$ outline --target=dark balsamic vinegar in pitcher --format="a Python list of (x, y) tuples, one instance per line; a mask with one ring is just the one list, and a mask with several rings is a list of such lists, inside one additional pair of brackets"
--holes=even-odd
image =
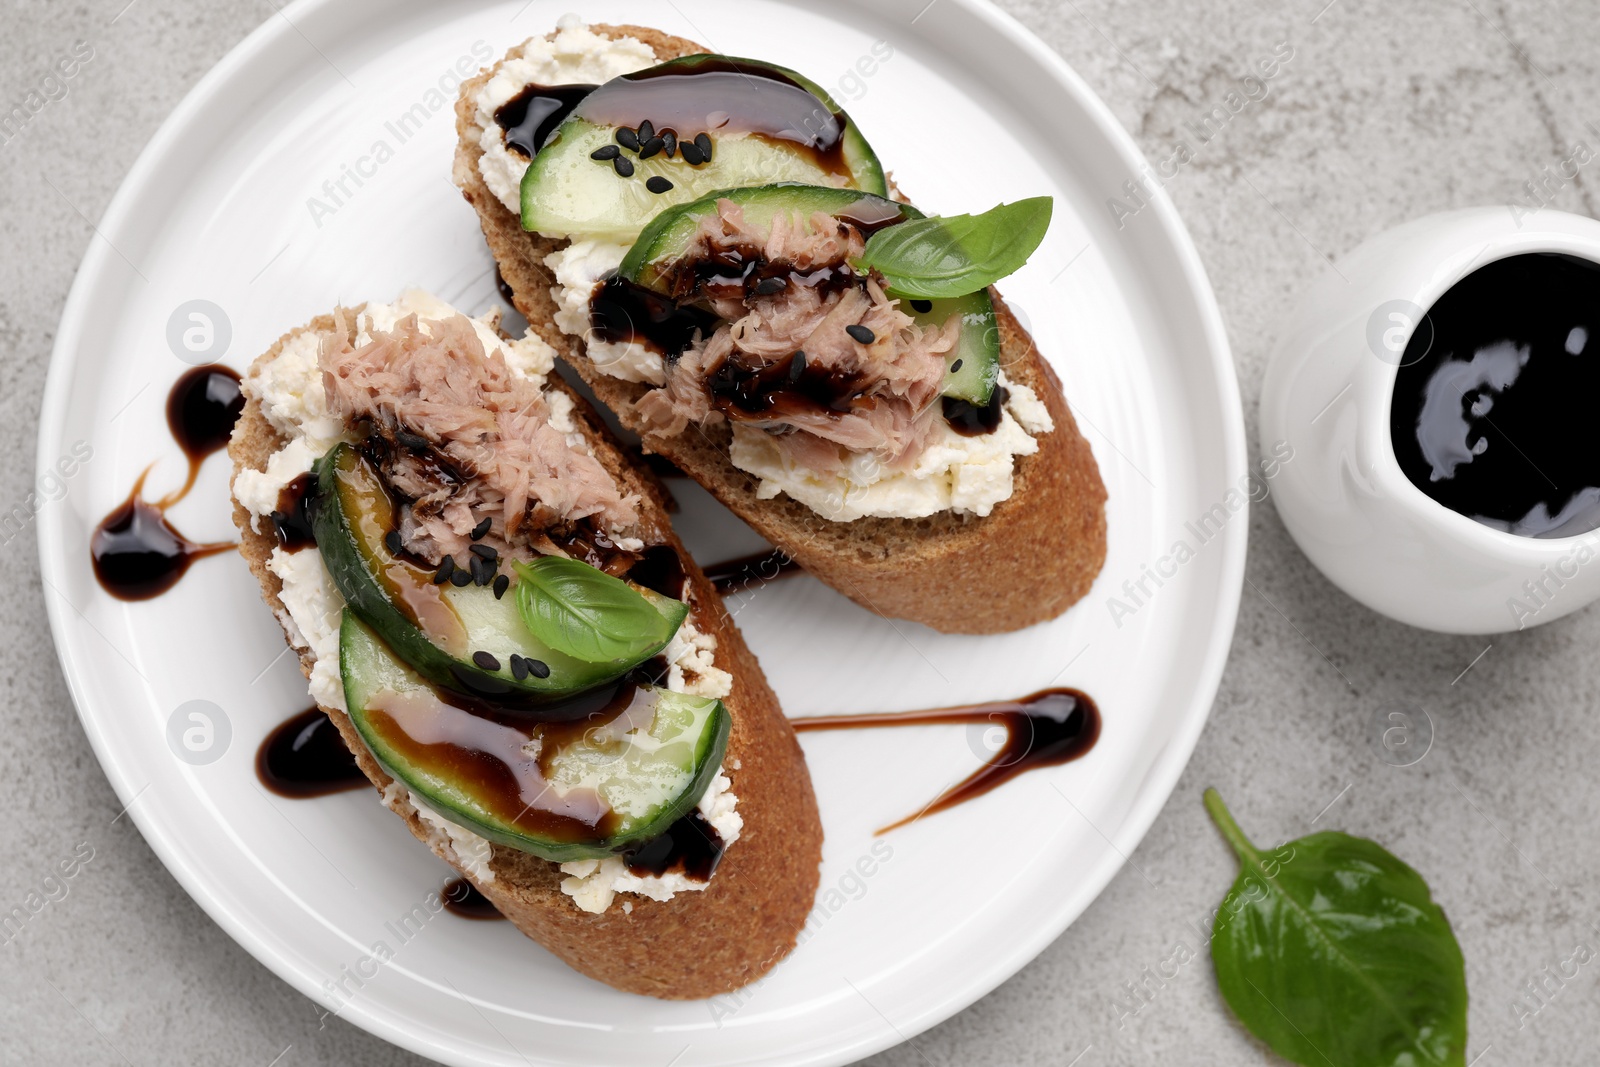
[(1600, 392), (1600, 265), (1563, 254), (1531, 253), (1492, 262), (1466, 276), (1439, 298), (1413, 332), (1395, 380), (1390, 417), (1391, 438), (1396, 458), (1410, 481), (1435, 501), (1482, 524), (1521, 536), (1548, 538), (1580, 535), (1600, 526), (1600, 418), (1595, 411)]

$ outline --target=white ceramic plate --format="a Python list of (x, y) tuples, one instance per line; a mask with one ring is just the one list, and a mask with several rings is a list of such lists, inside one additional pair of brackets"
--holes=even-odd
[[(704, 0), (691, 5), (619, 0), (585, 6), (595, 21), (636, 22), (798, 68), (837, 92), (905, 189), (927, 210), (961, 212), (1044, 192), (1056, 197), (1055, 221), (1041, 251), (1004, 288), (1060, 374), (1109, 487), (1110, 557), (1092, 594), (1057, 622), (1003, 637), (952, 637), (871, 616), (807, 577), (736, 598), (738, 618), (790, 715), (908, 709), (1023, 694), (1056, 683), (1087, 689), (1104, 709), (1103, 739), (1083, 761), (1029, 774), (978, 800), (876, 840), (873, 829), (914, 809), (976, 765), (988, 738), (958, 727), (805, 736), (827, 838), (814, 935), (756, 988), (712, 1002), (668, 1003), (620, 994), (573, 973), (507, 925), (437, 917), (401, 924), (448, 873), (367, 791), (296, 802), (264, 794), (251, 770), (256, 745), (272, 726), (307, 703), (304, 684), (237, 556), (201, 560), (171, 594), (131, 605), (100, 592), (88, 562), (89, 533), (150, 462), (152, 496), (179, 483), (183, 464), (163, 425), (163, 397), (185, 365), (167, 343), (168, 317), (191, 299), (222, 309), (232, 337), (219, 358), (241, 369), (282, 332), (341, 301), (387, 298), (415, 283), (477, 311), (497, 298), (476, 219), (447, 179), (455, 135), (447, 101), (429, 95), (463, 57), (469, 66), (553, 25), (563, 8), (543, 1), (453, 4), (300, 1), (270, 20), (204, 78), (148, 145), (100, 224), (65, 309), (43, 406), (40, 475), (84, 441), (94, 453), (38, 518), (48, 603), (62, 663), (88, 734), (109, 778), (153, 848), (207, 913), (276, 973), (341, 1017), (408, 1048), (449, 1063), (833, 1064), (871, 1054), (950, 1016), (1007, 978), (1057, 936), (1105, 886), (1161, 809), (1194, 745), (1218, 683), (1238, 605), (1248, 519), (1239, 509), (1203, 544), (1186, 525), (1225, 500), (1246, 467), (1238, 395), (1220, 319), (1194, 249), (1162, 196), (1117, 229), (1106, 202), (1143, 163), (1107, 110), (1054, 54), (981, 0), (908, 0), (865, 7), (836, 0)], [(230, 538), (225, 461), (217, 456), (171, 519), (192, 538)], [(698, 491), (684, 493), (683, 529), (702, 561), (760, 546)], [(178, 760), (167, 738), (174, 711), (191, 699), (213, 702), (226, 718), (205, 765)], [(1122, 591), (1182, 539), (1196, 554), (1135, 603)], [(335, 203), (322, 185), (359, 169)], [(1114, 619), (1109, 596), (1135, 609)], [(313, 217), (311, 196), (335, 208)]]

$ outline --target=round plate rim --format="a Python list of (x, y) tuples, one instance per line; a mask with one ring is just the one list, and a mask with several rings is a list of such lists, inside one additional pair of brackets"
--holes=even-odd
[[(1008, 979), (1058, 937), (1100, 895), (1147, 832), (1170, 797), (1208, 719), (1230, 648), (1242, 593), (1248, 530), (1248, 511), (1226, 527), (1211, 635), (1189, 706), (1178, 719), (1181, 728), (1169, 738), (1147, 772), (1137, 798), (1113, 836), (1111, 854), (1096, 865), (1075, 896), (1083, 905), (1066, 907), (975, 970), (960, 994), (929, 1002), (919, 1013), (876, 1040), (855, 1041), (792, 1056), (778, 1052), (763, 1062), (773, 1065), (843, 1064), (888, 1048), (958, 1013)], [(143, 148), (105, 210), (76, 273), (60, 319), (44, 389), (36, 445), (36, 475), (46, 472), (66, 414), (66, 399), (88, 303), (110, 258), (108, 234), (117, 234), (144, 193), (150, 174), (212, 92), (235, 77), (248, 61), (294, 29), (290, 23), (339, 0), (295, 0), (277, 18), (265, 21), (225, 54), (180, 101)], [(95, 754), (122, 805), (162, 863), (197, 904), (251, 955), (304, 995), (314, 999), (321, 985), (250, 923), (221, 904), (161, 821), (144, 817), (132, 804), (137, 794), (87, 706), (78, 668), (60, 637), (71, 623), (57, 599), (45, 596), (46, 611), (58, 657), (74, 706)], [(1222, 405), (1224, 467), (1229, 481), (1245, 475), (1246, 437), (1237, 377), (1220, 310), (1197, 250), (1166, 192), (1157, 184), (1145, 194), (1203, 321), (1204, 346)], [(1149, 171), (1145, 157), (1105, 103), (1065, 61), (1015, 19), (988, 0), (943, 0), (991, 24), (1010, 44), (1049, 72), (1135, 175)], [(468, 1063), (428, 1037), (438, 1031), (356, 1001), (339, 1016), (400, 1047), (445, 1062)], [(38, 521), (40, 563), (47, 582), (62, 578), (67, 563), (58, 535), (62, 509), (46, 509)]]

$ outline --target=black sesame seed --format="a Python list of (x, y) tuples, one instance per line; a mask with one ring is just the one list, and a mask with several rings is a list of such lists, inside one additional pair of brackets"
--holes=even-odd
[(472, 579), (478, 586), (487, 586), (492, 579), (496, 566), (484, 558), (474, 556), (471, 561), (470, 570)]
[(450, 575), (450, 582), (457, 588), (465, 587), (473, 581), (473, 576), (468, 570), (457, 567)]
[(698, 149), (703, 161), (707, 163), (711, 162), (713, 153), (712, 141), (707, 133), (701, 131), (694, 139), (694, 143)]
[(678, 145), (676, 134), (672, 130), (667, 130), (662, 132), (660, 136), (664, 143), (663, 152), (669, 159), (675, 155)]
[(876, 339), (876, 335), (872, 330), (860, 324), (852, 324), (845, 327), (846, 332), (851, 338), (862, 344), (872, 344)]
[(473, 662), (479, 667), (489, 671), (498, 671), (501, 665), (498, 659), (488, 651), (480, 650), (473, 653)]
[(487, 560), (497, 560), (499, 556), (498, 551), (493, 546), (480, 544), (474, 544), (469, 547), (470, 552)]
[(519, 681), (524, 680), (528, 674), (528, 667), (526, 662), (520, 655), (513, 653), (510, 657), (510, 668), (514, 678)]
[(509, 577), (503, 574), (496, 577), (493, 582), (494, 595), (497, 600), (503, 597), (509, 586)]
[(787, 286), (787, 280), (781, 277), (769, 277), (761, 280), (753, 287), (756, 295), (770, 295), (784, 290)]
[(672, 189), (674, 185), (671, 181), (663, 176), (657, 175), (649, 178), (646, 182), (646, 188), (651, 192), (657, 194), (662, 194)]
[(432, 580), (433, 584), (440, 585), (450, 580), (455, 572), (455, 565), (452, 556), (447, 554), (442, 559)]
[(664, 138), (658, 136), (642, 142), (638, 154), (640, 160), (645, 160), (663, 151), (665, 144)]
[(385, 536), (384, 541), (386, 547), (391, 554), (397, 555), (401, 553), (403, 549), (403, 543), (397, 531), (390, 530)]
[(637, 129), (638, 138), (641, 144), (650, 140), (655, 136), (655, 129), (651, 120), (646, 120), (641, 123)]
[(492, 526), (492, 520), (489, 518), (484, 518), (473, 528), (469, 535), (472, 540), (479, 540), (489, 532)]
[(964, 362), (962, 358), (957, 358), (951, 365), (950, 370), (952, 373), (957, 372), (960, 370)]
[(620, 155), (620, 149), (618, 145), (614, 144), (608, 144), (603, 146), (591, 153), (591, 159), (604, 161), (616, 158)]
[(703, 157), (699, 149), (693, 142), (686, 141), (681, 143), (680, 148), (683, 161), (692, 166), (697, 165), (703, 162)]
[(638, 150), (640, 141), (638, 135), (634, 129), (622, 127), (615, 132), (615, 140), (622, 146), (634, 151)]
[(531, 658), (526, 658), (525, 662), (530, 674), (541, 679), (549, 677), (550, 673), (550, 667), (542, 661)]
[(396, 439), (404, 447), (414, 452), (419, 452), (427, 450), (429, 446), (427, 439), (417, 434), (404, 430), (397, 430)]
[(618, 176), (626, 178), (631, 177), (634, 173), (634, 166), (632, 162), (625, 158), (619, 157), (611, 161)]
[(808, 358), (803, 350), (797, 350), (792, 356), (788, 372), (788, 378), (791, 383), (797, 382), (804, 373)]
[(912, 309), (919, 313), (929, 313), (932, 309), (932, 302), (928, 300), (911, 300), (910, 302)]

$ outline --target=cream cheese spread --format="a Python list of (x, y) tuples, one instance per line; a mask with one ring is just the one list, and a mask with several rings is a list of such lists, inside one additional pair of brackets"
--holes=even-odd
[(864, 517), (920, 518), (950, 509), (982, 517), (1012, 494), (1014, 457), (1036, 453), (1039, 444), (1032, 436), (1054, 428), (1047, 409), (1029, 387), (1008, 383), (1002, 374), (1000, 382), (1010, 394), (995, 432), (971, 437), (958, 434), (941, 419), (936, 434), (907, 470), (888, 470), (870, 454), (857, 455), (842, 472), (821, 473), (793, 465), (772, 443), (772, 439), (762, 431), (739, 423), (734, 426), (730, 454), (735, 466), (760, 477), (756, 496), (767, 500), (784, 493), (833, 521), (850, 521)]

